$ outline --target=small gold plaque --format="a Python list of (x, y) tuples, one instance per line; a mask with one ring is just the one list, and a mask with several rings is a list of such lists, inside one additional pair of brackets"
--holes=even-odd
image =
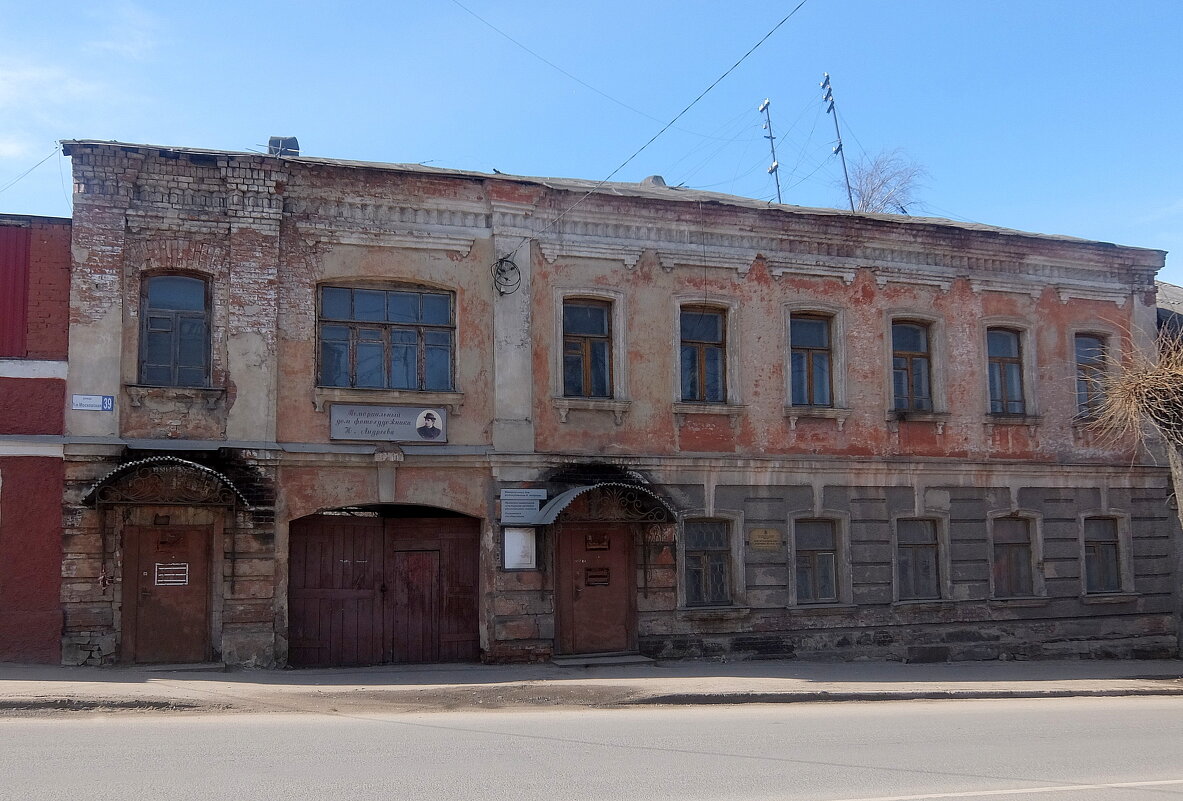
[(782, 544), (782, 535), (779, 530), (768, 528), (751, 529), (748, 536), (749, 547), (755, 550), (776, 550), (780, 548)]

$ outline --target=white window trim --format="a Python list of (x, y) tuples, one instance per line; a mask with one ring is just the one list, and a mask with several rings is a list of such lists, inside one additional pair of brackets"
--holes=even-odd
[[(790, 607), (799, 609), (824, 608), (839, 606), (849, 606), (853, 604), (852, 565), (850, 554), (850, 513), (834, 510), (822, 509), (794, 513), (789, 516), (788, 540), (786, 544), (788, 573), (787, 579), (789, 592)], [(836, 579), (838, 583), (838, 601), (820, 602), (801, 602), (798, 598), (798, 591), (796, 579), (796, 526), (800, 520), (829, 520), (835, 524), (837, 554), (836, 563)]]
[[(797, 301), (784, 304), (784, 317), (783, 321), (785, 366), (785, 415), (798, 417), (821, 416), (845, 420), (844, 412), (848, 412), (847, 397), (846, 310), (840, 306), (823, 302)], [(791, 339), (791, 319), (794, 314), (826, 316), (830, 318), (830, 334), (832, 407), (792, 406)]]
[[(673, 399), (679, 414), (694, 413), (699, 406), (704, 411), (710, 412), (710, 407), (715, 407), (715, 413), (728, 413), (726, 407), (742, 407), (740, 372), (740, 345), (739, 302), (735, 298), (708, 293), (679, 293), (674, 296), (673, 313), (672, 343), (674, 356), (674, 380), (672, 389)], [(681, 399), (681, 324), (680, 317), (682, 309), (691, 306), (713, 308), (723, 311), (725, 315), (725, 369), (726, 373), (725, 400), (722, 404), (685, 401)]]
[[(1042, 515), (1034, 510), (1015, 509), (1002, 511), (987, 512), (987, 549), (989, 592), (989, 600), (1006, 601), (1019, 601), (1047, 597), (1046, 582), (1044, 574), (1043, 549)], [(999, 597), (996, 593), (994, 578), (994, 521), (1000, 518), (1020, 518), (1028, 521), (1031, 538), (1031, 556), (1032, 596), (1007, 596)]]
[[(1112, 509), (1083, 510), (1078, 516), (1080, 583), (1080, 594), (1082, 598), (1102, 598), (1125, 594), (1135, 593), (1135, 575), (1133, 561), (1133, 545), (1131, 517), (1128, 512)], [(1087, 572), (1085, 546), (1085, 518), (1108, 518), (1116, 521), (1118, 537), (1118, 553), (1120, 588), (1117, 592), (1089, 592), (1087, 585)]]
[[(591, 410), (602, 408), (610, 411), (629, 399), (629, 372), (626, 356), (627, 352), (626, 305), (625, 293), (600, 287), (562, 287), (554, 289), (554, 346), (552, 350), (552, 365), (551, 394), (556, 405)], [(563, 391), (563, 310), (566, 301), (581, 299), (610, 303), (611, 319), (612, 395), (608, 398), (565, 398)]]
[[(1040, 414), (1036, 381), (1039, 374), (1037, 352), (1029, 321), (1023, 318), (1008, 316), (990, 316), (979, 321), (979, 342), (982, 349), (981, 366), (981, 381), (983, 389), (983, 413), (988, 422), (1004, 424), (1009, 421), (1028, 422), (1036, 421)], [(990, 406), (988, 332), (992, 329), (1006, 329), (1019, 334), (1024, 407), (1026, 411), (1020, 415), (1011, 415), (991, 412)]]
[[(934, 603), (952, 599), (953, 595), (951, 550), (948, 515), (927, 513), (921, 514), (903, 514), (891, 516), (892, 573), (893, 604), (913, 604)], [(931, 599), (904, 599), (900, 598), (898, 525), (900, 520), (926, 520), (934, 522), (936, 537), (939, 597)]]
[(900, 413), (895, 410), (894, 406), (892, 325), (896, 322), (918, 322), (928, 326), (930, 374), (933, 408), (931, 412), (913, 411), (903, 411), (903, 418), (914, 420), (939, 419), (948, 416), (946, 354), (946, 335), (944, 318), (916, 308), (894, 308), (884, 310), (884, 395), (887, 420), (899, 419)]
[[(744, 560), (744, 516), (741, 511), (719, 510), (692, 509), (678, 513), (677, 519), (676, 546), (677, 581), (677, 608), (681, 611), (694, 612), (715, 609), (746, 608), (748, 604), (746, 585), (746, 570)], [(726, 606), (687, 606), (684, 576), (685, 564), (685, 544), (684, 525), (687, 520), (717, 520), (726, 521), (729, 525), (729, 538), (731, 562), (731, 604)]]

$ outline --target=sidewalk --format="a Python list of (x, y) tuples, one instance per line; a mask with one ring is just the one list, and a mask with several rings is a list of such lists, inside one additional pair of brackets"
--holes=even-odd
[(777, 660), (745, 662), (680, 662), (571, 668), (552, 665), (425, 665), (313, 670), (227, 671), (218, 666), (179, 669), (132, 667), (94, 668), (0, 664), (0, 715), (65, 710), (347, 713), (429, 711), (523, 707), (618, 707), (642, 704), (719, 704), (969, 698), (1034, 698), (1088, 696), (1183, 695), (1183, 660), (1103, 661), (970, 662), (947, 664), (906, 664), (887, 662), (830, 663)]

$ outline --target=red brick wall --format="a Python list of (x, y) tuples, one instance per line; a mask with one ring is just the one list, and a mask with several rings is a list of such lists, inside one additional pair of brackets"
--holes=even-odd
[(24, 457), (0, 457), (0, 661), (59, 663), (62, 621), (60, 600), (61, 550), (63, 463), (59, 458)]
[(58, 379), (0, 378), (0, 435), (21, 434), (62, 434), (64, 429), (64, 404), (66, 381)]
[[(47, 360), (64, 360), (67, 356), (69, 312), (69, 282), (71, 255), (71, 225), (69, 220), (48, 218), (20, 217), (1, 215), (0, 220), (0, 247), (9, 244), (5, 251), (10, 256), (17, 254), (27, 259), (27, 264), (10, 264), (0, 277), (5, 285), (0, 290), (19, 293), (24, 299), (24, 329), (3, 337), (2, 357)], [(20, 319), (11, 309), (12, 319)]]

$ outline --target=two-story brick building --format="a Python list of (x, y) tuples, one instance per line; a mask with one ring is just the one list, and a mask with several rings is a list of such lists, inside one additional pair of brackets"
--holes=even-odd
[(0, 214), (0, 661), (58, 662), (60, 655), (62, 616), (60, 598), (63, 461), (62, 434), (66, 387), (70, 250), (70, 219)]
[(1176, 654), (1178, 621), (1177, 524), (1167, 504), (1169, 474), (1131, 442), (1100, 442), (1087, 426), (1101, 376), (1154, 337), (1157, 251), (947, 221), (791, 207), (663, 186), (487, 175), (422, 167), (87, 141), (67, 142), (76, 185), (69, 392), (117, 397), (111, 413), (67, 412), (64, 662), (224, 660), (233, 663), (314, 665), (542, 658), (554, 654), (637, 652), (655, 656), (762, 655), (939, 659)]

